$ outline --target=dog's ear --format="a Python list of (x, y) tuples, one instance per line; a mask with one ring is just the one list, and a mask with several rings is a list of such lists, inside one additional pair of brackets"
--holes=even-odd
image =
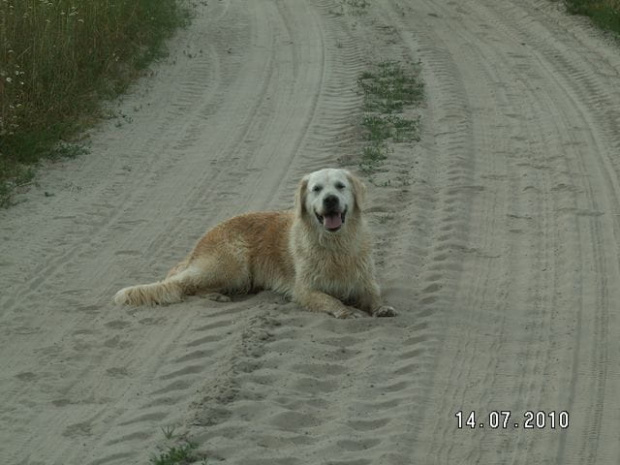
[(365, 200), (366, 187), (359, 178), (352, 174), (348, 171), (346, 171), (347, 178), (351, 184), (354, 197), (355, 204), (357, 208), (361, 211), (363, 207)]
[(306, 206), (305, 206), (307, 190), (308, 182), (308, 178), (306, 175), (300, 182), (297, 189), (295, 197), (295, 205), (294, 209), (295, 213), (298, 217), (302, 217), (306, 210)]

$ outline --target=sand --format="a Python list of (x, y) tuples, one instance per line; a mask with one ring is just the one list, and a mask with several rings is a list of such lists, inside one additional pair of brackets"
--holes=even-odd
[[(620, 356), (618, 241), (620, 237), (620, 48), (582, 19), (565, 15), (558, 3), (544, 0), (379, 0), (364, 2), (333, 0), (214, 0), (197, 4), (195, 21), (170, 42), (170, 53), (120, 101), (110, 104), (118, 116), (91, 131), (91, 153), (41, 169), (35, 186), (16, 197), (18, 205), (0, 213), (0, 456), (1, 464), (56, 465), (142, 464), (168, 443), (163, 430), (194, 440), (210, 463), (246, 464), (613, 464), (620, 455)], [(307, 172), (347, 161), (354, 170), (361, 143), (357, 127), (363, 104), (355, 80), (374, 63), (387, 59), (419, 64), (426, 91), (420, 142), (395, 144), (389, 157), (368, 183), (368, 215), (376, 243), (375, 254), (385, 301), (400, 311), (398, 318), (343, 321), (305, 311), (270, 291), (220, 304), (196, 296), (170, 307), (129, 309), (113, 306), (111, 298), (120, 287), (159, 280), (192, 246), (207, 228), (232, 215), (251, 210), (290, 208), (296, 182)], [(545, 427), (524, 428), (528, 413), (544, 412)], [(506, 427), (493, 428), (494, 410), (511, 412)], [(458, 427), (457, 412), (465, 419), (475, 410), (476, 428)], [(561, 429), (558, 412), (569, 412), (569, 427)]]

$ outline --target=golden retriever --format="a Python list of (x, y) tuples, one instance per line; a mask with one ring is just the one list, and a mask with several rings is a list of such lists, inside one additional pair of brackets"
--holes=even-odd
[(360, 316), (354, 309), (360, 309), (373, 316), (384, 317), (397, 315), (393, 307), (382, 305), (371, 254), (371, 246), (362, 209), (365, 188), (359, 179), (345, 169), (323, 169), (306, 175), (298, 185), (293, 211), (249, 213), (234, 217), (214, 227), (203, 236), (189, 255), (171, 270), (162, 282), (124, 288), (117, 293), (114, 300), (117, 304), (135, 305), (175, 303), (196, 292), (212, 292), (217, 300), (227, 299), (226, 295), (243, 293), (263, 289), (270, 289), (283, 294), (311, 311), (326, 312), (338, 318)]

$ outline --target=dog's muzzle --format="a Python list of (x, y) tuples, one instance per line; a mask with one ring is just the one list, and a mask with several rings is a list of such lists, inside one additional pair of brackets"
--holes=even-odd
[(347, 209), (341, 210), (339, 199), (335, 196), (327, 196), (323, 202), (323, 210), (322, 214), (315, 212), (315, 214), (319, 222), (330, 232), (335, 232), (339, 230), (345, 222)]

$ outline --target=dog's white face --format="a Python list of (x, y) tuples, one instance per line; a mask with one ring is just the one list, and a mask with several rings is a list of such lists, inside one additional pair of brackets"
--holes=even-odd
[(355, 205), (357, 183), (352, 182), (352, 177), (346, 170), (327, 168), (308, 174), (302, 182), (305, 186), (305, 194), (300, 201), (304, 202), (305, 211), (311, 217), (309, 221), (314, 221), (316, 225), (331, 233), (336, 233), (344, 226), (348, 215), (352, 213)]

